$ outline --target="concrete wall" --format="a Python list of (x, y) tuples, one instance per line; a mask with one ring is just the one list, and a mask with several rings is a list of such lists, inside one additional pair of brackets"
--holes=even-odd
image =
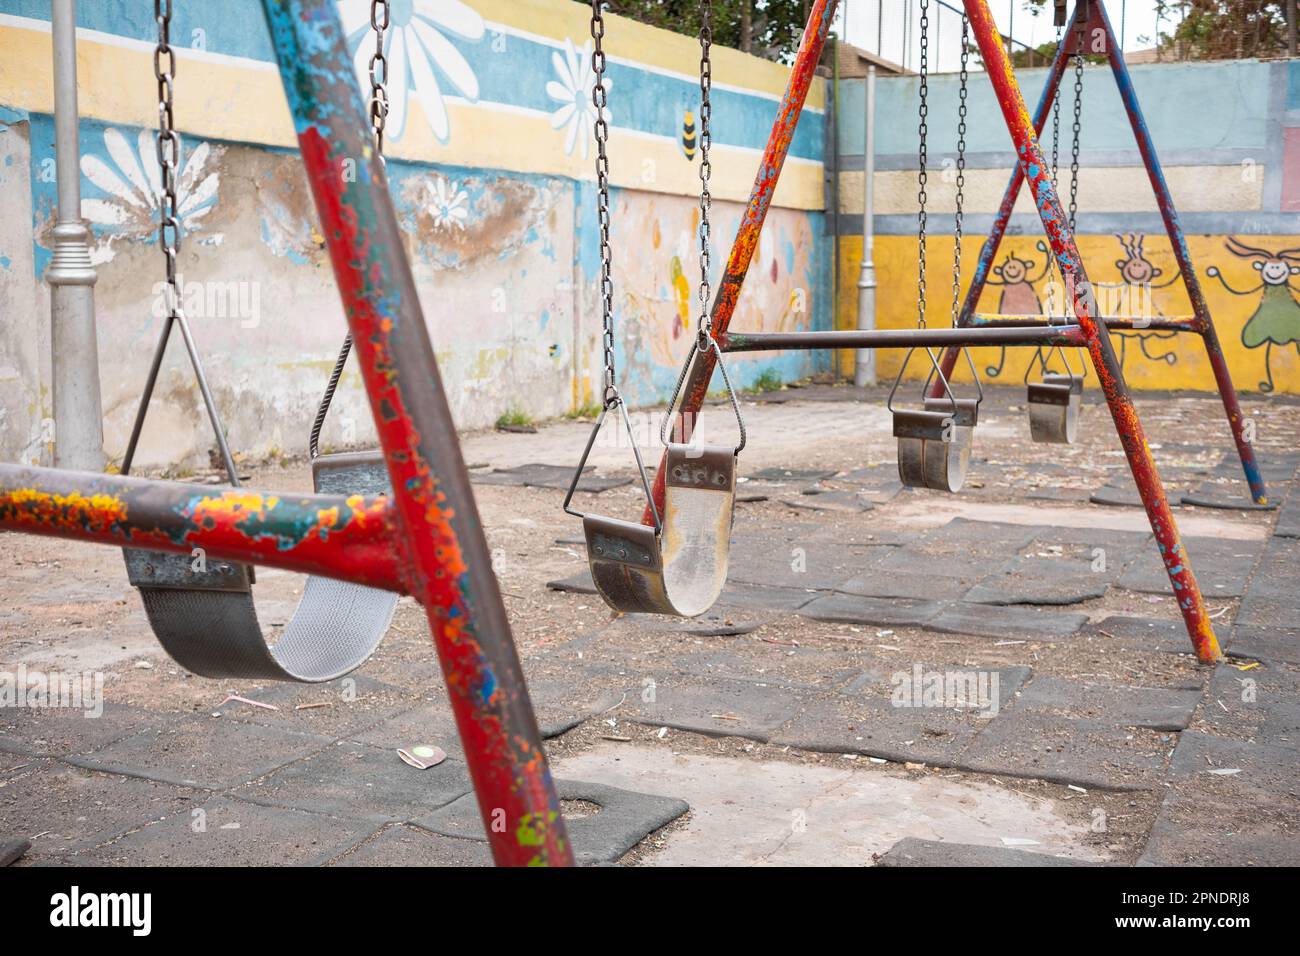
[[(392, 189), (429, 327), (458, 424), (481, 427), (512, 408), (540, 418), (590, 404), (601, 382), (598, 236), (589, 114), (589, 69), (588, 5), (559, 0), (418, 0), (394, 7), (392, 104), (386, 143)], [(250, 455), (304, 451), (311, 419), (345, 327), (257, 0), (177, 2), (172, 34), (179, 49), (175, 114), (184, 137), (182, 269), (188, 313), (235, 450)], [(625, 395), (636, 404), (666, 399), (690, 343), (697, 278), (698, 166), (680, 145), (687, 112), (698, 108), (696, 41), (612, 17), (608, 23), (617, 341)], [(100, 276), (96, 291), (107, 453), (121, 457), (161, 319), (162, 258), (155, 242), (157, 175), (151, 132), (156, 119), (152, 2), (78, 4), (83, 194)], [(49, 0), (0, 0), (0, 447), (3, 459), (33, 461), (48, 456), (49, 380), (48, 291), (41, 278), (50, 258), (55, 196)], [(830, 327), (829, 240), (823, 236), (823, 87), (817, 84), (799, 129), (735, 322), (736, 328), (771, 330)], [(788, 70), (778, 65), (718, 49), (714, 69), (714, 281), (721, 273)], [(187, 361), (177, 342), (163, 373), (138, 460), (186, 467), (205, 460), (212, 443)], [(373, 433), (358, 374), (349, 369), (322, 440), (327, 445), (365, 444)], [(815, 359), (793, 353), (734, 362), (733, 378), (744, 384), (771, 367), (787, 380), (813, 372)], [(340, 0), (339, 6), (365, 69), (369, 2)]]
[[(1227, 63), (1136, 66), (1131, 71), (1238, 389), (1300, 392), (1300, 282), (1300, 63), (1240, 61)], [(1153, 314), (1190, 315), (1190, 307), (1109, 67), (1085, 68), (1078, 205), (1079, 246), (1090, 277), (1096, 285), (1137, 302), (1135, 288), (1146, 283)], [(877, 89), (875, 208), (878, 321), (881, 327), (909, 327), (916, 322), (917, 256), (917, 79), (880, 78)], [(950, 318), (958, 77), (946, 74), (930, 80), (928, 322), (947, 325)], [(970, 75), (962, 293), (1009, 178), (1012, 155), (1008, 133), (986, 76)], [(1026, 189), (1022, 194), (979, 310), (1039, 313), (1047, 299), (1047, 256), (1041, 247), (1042, 229)], [(841, 90), (841, 294), (836, 319), (842, 326), (856, 323), (855, 287), (861, 256), (864, 82), (848, 81)], [(1135, 388), (1213, 388), (1198, 337), (1134, 330), (1116, 335), (1126, 377)], [(1020, 383), (1029, 352), (984, 350), (975, 359), (993, 381)], [(1060, 146), (1062, 194), (1068, 195), (1073, 72), (1065, 80)], [(1030, 109), (1037, 103), (1047, 71), (1026, 69), (1019, 76)], [(880, 374), (895, 374), (901, 354), (881, 353)], [(1050, 161), (1051, 121), (1043, 139)]]

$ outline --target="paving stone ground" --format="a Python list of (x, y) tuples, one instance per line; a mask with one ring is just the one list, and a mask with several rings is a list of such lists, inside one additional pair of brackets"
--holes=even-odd
[[(580, 422), (544, 426), (534, 435), (490, 433), (466, 438), (480, 508), (540, 726), (554, 764), (576, 854), (585, 863), (778, 862), (900, 865), (1289, 864), (1300, 862), (1300, 500), (1289, 436), (1300, 434), (1300, 404), (1247, 398), (1248, 410), (1278, 444), (1260, 448), (1276, 511), (1229, 507), (1243, 487), (1214, 396), (1169, 398), (1148, 427), (1174, 502), (1178, 519), (1228, 663), (1198, 666), (1105, 413), (1090, 405), (1078, 446), (1035, 446), (1027, 440), (1021, 390), (992, 388), (976, 434), (968, 489), (955, 496), (900, 487), (882, 391), (802, 389), (749, 405), (751, 447), (743, 456), (728, 583), (716, 606), (696, 621), (611, 614), (593, 592), (578, 527), (558, 509), (586, 429)], [(8, 535), (0, 561), (0, 670), (103, 674), (103, 712), (90, 717), (70, 707), (0, 707), (0, 842), (20, 864), (487, 865), (490, 860), (464, 757), (420, 608), (403, 598), (386, 642), (356, 675), (318, 687), (197, 679), (160, 653), (113, 550)], [(598, 448), (579, 488), (580, 507), (634, 518), (641, 494), (619, 449)], [(268, 570), (257, 584), (268, 622), (282, 622), (302, 579)], [(302, 487), (302, 468), (256, 466), (248, 484), (282, 491)], [(402, 763), (397, 748), (439, 746), (448, 757), (427, 771)], [(1014, 835), (1033, 805), (1034, 839)], [(977, 827), (999, 819), (997, 840)], [(803, 795), (787, 806), (784, 781)], [(871, 835), (851, 830), (868, 816)]]

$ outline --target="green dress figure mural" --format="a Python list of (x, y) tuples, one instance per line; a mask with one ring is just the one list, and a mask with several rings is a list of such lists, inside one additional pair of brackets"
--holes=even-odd
[(1235, 290), (1223, 278), (1218, 268), (1212, 265), (1207, 271), (1207, 276), (1217, 279), (1233, 295), (1249, 295), (1262, 290), (1262, 296), (1258, 307), (1243, 327), (1241, 334), (1242, 345), (1249, 349), (1265, 348), (1265, 380), (1259, 383), (1260, 390), (1267, 393), (1275, 390), (1271, 362), (1272, 348), (1293, 345), (1300, 356), (1300, 304), (1295, 301), (1289, 277), (1300, 274), (1300, 249), (1287, 249), (1275, 252), (1248, 246), (1230, 237), (1225, 247), (1237, 257), (1252, 260), (1253, 268), (1260, 273), (1261, 285), (1249, 290)]

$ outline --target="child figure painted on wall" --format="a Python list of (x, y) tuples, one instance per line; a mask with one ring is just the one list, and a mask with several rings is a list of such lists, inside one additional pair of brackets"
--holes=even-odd
[[(1125, 257), (1114, 262), (1120, 272), (1122, 283), (1106, 287), (1128, 291), (1129, 312), (1133, 310), (1132, 302), (1143, 302), (1154, 315), (1161, 315), (1151, 296), (1152, 291), (1169, 287), (1181, 278), (1181, 271), (1177, 269), (1167, 281), (1158, 284), (1155, 280), (1165, 272), (1153, 263), (1144, 251), (1145, 236), (1139, 234), (1117, 235)], [(1162, 361), (1167, 365), (1175, 365), (1179, 357), (1173, 348), (1155, 355), (1149, 348), (1154, 341), (1176, 339), (1177, 333), (1173, 331), (1127, 331), (1115, 330), (1111, 337), (1118, 346), (1118, 357), (1121, 370), (1125, 367), (1128, 341), (1135, 339), (1143, 356), (1151, 361)]]
[[(1036, 277), (1029, 277), (1036, 264), (1036, 260), (1021, 257), (1009, 252), (1001, 264), (993, 267), (986, 284), (1001, 287), (997, 309), (999, 315), (1038, 316), (1042, 314), (1042, 304), (1034, 285), (1045, 277), (1050, 269), (1051, 259), (1050, 252), (1040, 239), (1037, 246), (1039, 252), (1047, 253), (1042, 270)], [(1006, 348), (1001, 346), (997, 364), (985, 367), (985, 374), (992, 379), (1000, 375), (1005, 365)]]
[(1260, 390), (1267, 393), (1274, 391), (1274, 380), (1271, 365), (1271, 353), (1274, 346), (1293, 345), (1300, 356), (1300, 306), (1294, 298), (1295, 289), (1290, 286), (1290, 276), (1300, 274), (1300, 248), (1285, 249), (1277, 252), (1249, 246), (1230, 236), (1224, 246), (1236, 256), (1251, 260), (1254, 269), (1260, 273), (1261, 284), (1251, 289), (1239, 290), (1231, 288), (1215, 265), (1207, 269), (1207, 276), (1217, 279), (1233, 295), (1244, 296), (1263, 291), (1259, 305), (1243, 327), (1241, 334), (1242, 345), (1249, 349), (1265, 348), (1265, 380), (1259, 383)]

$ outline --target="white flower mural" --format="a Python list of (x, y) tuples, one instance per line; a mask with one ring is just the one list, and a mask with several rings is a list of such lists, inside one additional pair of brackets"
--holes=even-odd
[(451, 231), (459, 230), (464, 231), (468, 213), (468, 194), (464, 190), (454, 186), (446, 178), (438, 177), (429, 183), (429, 211), (433, 219), (435, 229)]
[[(444, 143), (450, 136), (450, 123), (438, 74), (471, 102), (479, 97), (478, 80), (470, 64), (448, 37), (448, 33), (473, 42), (482, 39), (486, 30), (481, 15), (461, 0), (391, 0), (389, 25), (385, 35), (385, 55), (388, 66), (389, 109), (384, 134), (390, 140), (399, 140), (405, 130), (412, 94), (418, 100), (435, 136)], [(370, 0), (340, 0), (339, 9), (354, 56), (354, 64), (364, 95), (370, 96), (369, 62), (374, 50)]]
[[(567, 131), (565, 144), (566, 154), (571, 155), (580, 141), (584, 160), (588, 157), (596, 116), (596, 110), (592, 98), (595, 82), (595, 75), (591, 67), (592, 45), (589, 40), (581, 49), (575, 48), (571, 39), (566, 38), (564, 50), (552, 52), (552, 62), (557, 78), (547, 82), (546, 92), (554, 100), (563, 104), (552, 113), (551, 124), (554, 129)], [(607, 92), (613, 85), (607, 74), (604, 82)], [(610, 123), (610, 110), (606, 106), (605, 117)]]
[[(112, 242), (117, 238), (142, 239), (156, 237), (162, 193), (161, 169), (157, 157), (154, 131), (146, 129), (139, 132), (134, 149), (122, 130), (109, 126), (103, 138), (107, 159), (90, 153), (81, 157), (81, 170), (86, 179), (105, 194), (105, 198), (86, 198), (82, 204), (83, 216), (108, 237), (92, 249), (92, 259), (97, 265), (113, 258)], [(215, 207), (221, 179), (215, 167), (219, 151), (204, 141), (188, 153), (182, 140), (180, 174), (177, 185), (178, 211), (183, 233), (201, 229), (201, 220)]]

